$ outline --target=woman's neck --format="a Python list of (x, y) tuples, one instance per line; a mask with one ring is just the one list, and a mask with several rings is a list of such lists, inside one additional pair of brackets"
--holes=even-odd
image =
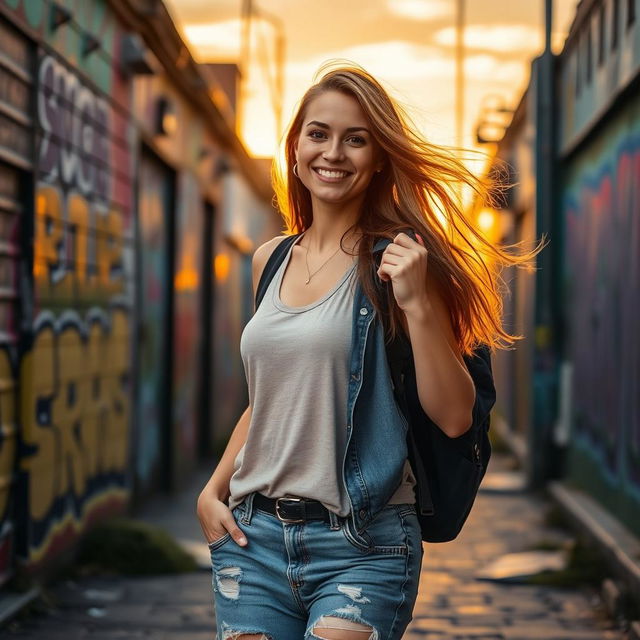
[(359, 238), (361, 234), (356, 224), (358, 217), (357, 212), (331, 210), (325, 207), (313, 207), (313, 222), (306, 232), (305, 236), (307, 247), (312, 251), (319, 254), (337, 247), (345, 233), (348, 232), (344, 240), (344, 249), (350, 249)]

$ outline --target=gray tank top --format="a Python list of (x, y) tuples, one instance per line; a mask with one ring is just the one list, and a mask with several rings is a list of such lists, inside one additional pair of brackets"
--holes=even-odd
[[(230, 484), (229, 508), (234, 508), (249, 493), (257, 491), (269, 497), (298, 496), (318, 500), (339, 516), (347, 516), (350, 511), (349, 500), (343, 485), (342, 470), (347, 438), (346, 419), (353, 295), (357, 272), (357, 258), (330, 291), (309, 305), (289, 308), (280, 298), (281, 282), (292, 252), (293, 243), (267, 289), (261, 304), (242, 332), (240, 350), (245, 370), (252, 413), (246, 441), (236, 457)], [(407, 460), (402, 481), (389, 503), (415, 503), (414, 487), (415, 481)]]

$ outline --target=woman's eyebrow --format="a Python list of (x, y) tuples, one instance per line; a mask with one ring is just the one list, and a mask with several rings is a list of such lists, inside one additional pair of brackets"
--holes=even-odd
[[(330, 129), (330, 126), (327, 124), (316, 120), (308, 122), (306, 126), (317, 126), (326, 129)], [(358, 126), (355, 127), (347, 127), (346, 132), (365, 131), (370, 134), (370, 132), (366, 127)]]

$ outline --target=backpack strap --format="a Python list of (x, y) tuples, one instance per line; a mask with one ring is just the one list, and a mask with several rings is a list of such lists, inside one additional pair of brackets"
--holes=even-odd
[(271, 254), (264, 268), (256, 291), (255, 304), (256, 311), (262, 300), (270, 282), (281, 264), (288, 250), (292, 244), (301, 234), (295, 234), (285, 237), (276, 247)]

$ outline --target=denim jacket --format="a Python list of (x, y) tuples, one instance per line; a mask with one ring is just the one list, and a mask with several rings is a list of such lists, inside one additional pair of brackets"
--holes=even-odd
[[(351, 507), (351, 521), (357, 533), (362, 532), (369, 522), (386, 504), (401, 483), (404, 462), (407, 457), (406, 436), (408, 425), (395, 400), (390, 371), (387, 359), (382, 323), (377, 320), (373, 305), (358, 282), (355, 289), (352, 317), (352, 342), (351, 346), (346, 423), (347, 439), (343, 469), (345, 485)], [(392, 241), (381, 238), (374, 247), (374, 253), (383, 250)]]
[[(385, 342), (384, 329), (376, 314), (372, 303), (357, 281), (352, 310), (352, 339), (350, 353), (346, 420), (347, 440), (343, 463), (343, 479), (350, 506), (350, 516), (346, 521), (352, 538), (366, 546), (366, 541), (361, 535), (369, 523), (387, 503), (401, 483), (405, 460), (408, 456), (407, 439), (408, 424), (396, 401)], [(484, 392), (477, 393), (474, 408), (474, 422), (480, 423), (489, 412), (496, 397), (489, 369), (487, 369)], [(379, 239), (373, 249), (374, 257), (392, 241), (388, 239)], [(472, 434), (471, 430), (458, 438), (466, 442)]]

